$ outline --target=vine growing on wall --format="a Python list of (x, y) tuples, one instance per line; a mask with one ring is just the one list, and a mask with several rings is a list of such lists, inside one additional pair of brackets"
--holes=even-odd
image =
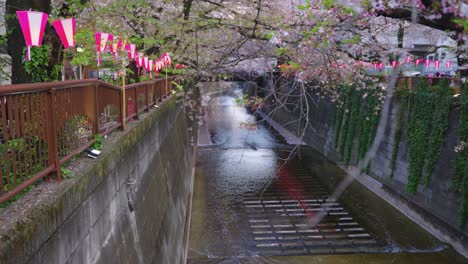
[[(363, 94), (363, 100), (365, 100), (365, 104), (363, 104), (363, 109), (361, 109), (360, 116), (361, 123), (360, 126), (360, 136), (358, 144), (359, 144), (359, 158), (362, 159), (372, 144), (374, 140), (380, 120), (380, 109), (382, 100), (385, 95), (384, 91), (380, 89), (372, 89)], [(370, 167), (368, 165), (367, 171)]]
[(404, 89), (397, 90), (396, 95), (399, 101), (399, 106), (395, 131), (394, 138), (394, 145), (392, 153), (391, 166), (391, 173), (390, 177), (393, 178), (399, 151), (400, 143), (402, 134), (403, 134), (402, 128), (406, 110), (407, 110), (408, 102), (408, 91), (405, 87)]
[(415, 193), (422, 177), (426, 154), (428, 147), (427, 141), (430, 134), (430, 132), (433, 110), (433, 103), (430, 90), (426, 88), (428, 84), (424, 81), (420, 81), (415, 93), (410, 94), (410, 99), (408, 124), (406, 132), (408, 143), (409, 171), (407, 187), (407, 191), (411, 193)]
[(346, 164), (350, 163), (353, 146), (355, 136), (358, 128), (357, 126), (359, 119), (359, 115), (361, 103), (361, 97), (360, 99), (361, 92), (356, 90), (351, 91), (350, 106), (350, 110), (348, 128), (347, 134), (343, 136), (345, 136), (345, 142), (343, 152), (344, 150), (344, 154), (343, 158)]
[(409, 172), (407, 188), (408, 192), (415, 193), (420, 182), (424, 174), (424, 184), (427, 186), (430, 182), (431, 177), (436, 163), (439, 158), (441, 149), (446, 137), (446, 131), (448, 127), (451, 97), (451, 93), (447, 83), (443, 81), (438, 85), (430, 87), (425, 80), (420, 80), (415, 91), (409, 92), (409, 112), (408, 123), (406, 131), (408, 144), (409, 166)]
[[(460, 97), (453, 97), (449, 83), (443, 80), (436, 85), (432, 86), (425, 80), (421, 79), (414, 90), (403, 87), (397, 90), (397, 97), (400, 102), (396, 122), (396, 127), (394, 137), (394, 145), (391, 162), (392, 176), (394, 172), (399, 151), (399, 147), (403, 134), (405, 134), (408, 148), (409, 171), (407, 189), (408, 193), (415, 193), (421, 181), (427, 186), (430, 182), (436, 164), (440, 157), (442, 147), (446, 139), (449, 122), (450, 109), (457, 105), (460, 109), (461, 116), (459, 134), (459, 145), (454, 149), (457, 153), (453, 165), (454, 174), (452, 181), (453, 190), (461, 193), (463, 198), (459, 216), (459, 221), (462, 228), (468, 221), (468, 103), (467, 84), (463, 89)], [(351, 161), (352, 151), (357, 146), (358, 159), (364, 157), (375, 136), (380, 117), (380, 99), (383, 93), (375, 89), (361, 89), (351, 86), (342, 86), (335, 116), (335, 145), (346, 165)]]
[(465, 82), (461, 95), (458, 100), (460, 111), (460, 126), (458, 134), (459, 139), (459, 143), (455, 149), (456, 153), (456, 157), (452, 163), (454, 174), (453, 172), (452, 185), (453, 189), (457, 192), (461, 192), (463, 197), (462, 203), (459, 214), (459, 223), (461, 228), (467, 224), (468, 220), (468, 86)]
[(437, 86), (433, 86), (432, 89), (434, 105), (434, 114), (432, 118), (432, 126), (428, 152), (427, 153), (427, 159), (426, 161), (427, 171), (426, 175), (424, 179), (424, 183), (427, 187), (429, 185), (435, 166), (440, 156), (441, 150), (444, 142), (446, 138), (446, 134), (449, 124), (449, 118), (452, 95), (446, 80), (442, 80)]
[(380, 119), (380, 109), (382, 94), (382, 90), (377, 88), (362, 88), (354, 86), (342, 86), (340, 91), (341, 95), (335, 119), (335, 144), (343, 160), (347, 164), (351, 163), (352, 156), (354, 147), (357, 149), (357, 159), (363, 158), (368, 149), (371, 145), (376, 133), (378, 124)]

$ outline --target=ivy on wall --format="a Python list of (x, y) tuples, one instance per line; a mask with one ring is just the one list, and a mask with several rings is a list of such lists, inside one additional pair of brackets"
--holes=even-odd
[(407, 97), (408, 90), (406, 89), (397, 89), (396, 93), (396, 97), (397, 97), (399, 102), (399, 106), (395, 131), (394, 138), (394, 147), (392, 152), (391, 165), (391, 173), (390, 177), (393, 178), (399, 151), (400, 145), (401, 137), (403, 133), (402, 129), (406, 111), (408, 106), (408, 95)]
[(449, 118), (452, 98), (452, 94), (448, 84), (445, 79), (436, 86), (433, 86), (432, 89), (434, 104), (434, 113), (432, 117), (432, 126), (426, 163), (427, 167), (427, 172), (424, 179), (424, 183), (427, 187), (429, 185), (435, 166), (440, 156), (443, 145), (446, 139), (446, 136), (449, 124)]
[(468, 221), (468, 145), (467, 147), (468, 141), (468, 86), (465, 82), (461, 95), (456, 102), (460, 110), (460, 126), (458, 131), (459, 145), (455, 149), (456, 153), (456, 157), (452, 163), (454, 174), (453, 172), (452, 185), (453, 189), (457, 192), (461, 192), (463, 197), (462, 203), (459, 214), (459, 221), (461, 229)]
[[(428, 186), (436, 163), (440, 156), (440, 152), (443, 144), (446, 138), (446, 133), (448, 126), (452, 95), (450, 90), (446, 81), (441, 81), (437, 86), (429, 86), (426, 80), (421, 79), (418, 83), (416, 89), (398, 94), (400, 101), (408, 100), (408, 118), (406, 132), (408, 145), (409, 165), (409, 172), (407, 188), (408, 192), (415, 193), (424, 176), (424, 184)], [(398, 120), (394, 149), (392, 160), (394, 163), (396, 158), (401, 134), (402, 120)], [(399, 119), (402, 119), (403, 111), (407, 109), (400, 109), (400, 114)]]
[[(401, 138), (405, 134), (408, 147), (409, 170), (407, 189), (408, 193), (415, 193), (420, 183), (428, 186), (436, 164), (439, 159), (443, 145), (446, 140), (449, 119), (450, 109), (456, 107), (460, 108), (461, 118), (460, 122), (459, 137), (460, 144), (456, 147), (457, 154), (452, 166), (454, 172), (452, 182), (453, 190), (462, 193), (463, 199), (460, 211), (460, 226), (463, 227), (468, 221), (468, 89), (466, 83), (460, 97), (454, 97), (447, 81), (442, 80), (436, 85), (431, 85), (424, 79), (420, 79), (415, 89), (408, 89), (408, 87), (397, 87), (396, 95), (399, 101), (399, 107), (396, 122), (396, 128), (394, 136), (394, 145), (391, 162), (392, 178), (396, 166)], [(375, 89), (362, 89), (352, 86), (342, 86), (335, 118), (335, 145), (343, 160), (348, 165), (352, 159), (353, 149), (357, 149), (357, 158), (362, 159), (374, 140), (380, 118), (380, 107), (382, 95), (382, 91)]]
[(353, 149), (357, 148), (357, 152), (358, 158), (363, 158), (368, 149), (371, 145), (375, 136), (380, 118), (380, 107), (382, 90), (377, 88), (369, 88), (365, 89), (352, 86), (344, 86), (340, 87), (341, 98), (336, 112), (335, 125), (335, 144), (344, 162), (348, 165), (351, 161)]
[(448, 128), (450, 109), (456, 107), (460, 108), (461, 117), (459, 133), (460, 145), (456, 151), (458, 152), (453, 163), (453, 170), (454, 172), (452, 182), (453, 190), (462, 193), (463, 197), (462, 205), (460, 209), (460, 227), (463, 227), (468, 221), (468, 151), (464, 147), (464, 142), (468, 142), (468, 95), (464, 91), (458, 99), (453, 97), (449, 84), (446, 80), (443, 80), (436, 85), (430, 86), (426, 80), (420, 80), (415, 90), (408, 90), (406, 87), (397, 91), (397, 95), (400, 105), (398, 112), (396, 128), (394, 139), (395, 142), (391, 161), (392, 177), (395, 167), (399, 149), (399, 145), (403, 131), (403, 126), (405, 114), (407, 111), (408, 118), (405, 132), (407, 137), (409, 161), (409, 172), (407, 190), (410, 193), (415, 193), (422, 179), (425, 186), (429, 185), (436, 164), (439, 158), (442, 147), (446, 139), (446, 133)]

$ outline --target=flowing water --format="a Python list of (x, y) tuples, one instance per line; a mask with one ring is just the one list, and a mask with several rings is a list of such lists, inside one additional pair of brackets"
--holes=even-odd
[[(292, 148), (279, 135), (262, 124), (255, 126), (256, 118), (243, 107), (236, 104), (234, 99), (243, 96), (240, 89), (231, 94), (223, 94), (206, 100), (204, 110), (205, 123), (200, 127), (189, 243), (187, 263), (466, 263), (464, 258), (459, 256), (448, 246), (436, 239), (357, 183), (352, 184), (347, 192), (338, 200), (328, 199), (332, 183), (344, 175), (343, 171), (311, 149), (302, 147), (299, 155), (288, 158)], [(319, 212), (327, 215), (320, 223), (314, 224), (310, 219)]]

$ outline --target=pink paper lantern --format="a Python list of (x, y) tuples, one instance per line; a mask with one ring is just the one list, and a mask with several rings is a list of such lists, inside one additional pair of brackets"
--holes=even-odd
[(391, 64), (393, 68), (395, 68), (397, 64), (397, 61), (392, 61)]
[(106, 33), (96, 32), (95, 35), (96, 50), (97, 54), (98, 63), (98, 67), (101, 66), (102, 62), (101, 60), (100, 53), (104, 52), (108, 41), (110, 36), (110, 34)]
[(128, 52), (128, 58), (131, 60), (135, 59), (136, 53), (136, 44), (133, 44), (127, 43), (125, 48)]
[(144, 57), (143, 60), (143, 66), (146, 71), (148, 71), (148, 67), (149, 69), (148, 64), (149, 58), (148, 57)]
[(440, 66), (440, 61), (439, 60), (435, 60), (435, 62), (434, 63), (436, 68), (439, 68)]
[(110, 51), (113, 55), (116, 66), (118, 64), (117, 57), (117, 52), (121, 49), (122, 45), (122, 38), (119, 36), (114, 36), (110, 35), (109, 40), (111, 42), (111, 46), (110, 44), (109, 46)]
[(424, 62), (426, 67), (430, 66), (431, 62), (431, 60), (425, 60)]
[(406, 62), (407, 64), (411, 63), (411, 59), (412, 61), (411, 56), (409, 56), (406, 58)]
[(380, 63), (379, 65), (379, 69), (382, 70), (384, 66), (383, 63)]
[(149, 70), (150, 78), (152, 78), (153, 64), (153, 60), (149, 60), (148, 62), (148, 66)]
[(446, 68), (450, 68), (452, 63), (451, 61), (447, 61), (446, 64)]
[(163, 67), (166, 67), (170, 65), (171, 63), (171, 59), (168, 53), (164, 53), (161, 58), (163, 62)]
[(41, 46), (42, 44), (45, 27), (47, 23), (48, 15), (42, 12), (28, 11), (17, 11), (16, 13), (18, 17), (25, 41), (27, 48), (26, 61), (29, 61), (31, 58), (30, 50), (32, 46)]
[(159, 62), (160, 69), (162, 70), (165, 66), (164, 64), (165, 64), (163, 60), (161, 59)]
[(57, 20), (52, 23), (52, 24), (54, 28), (58, 34), (65, 49), (67, 49), (76, 45), (75, 41), (76, 27), (76, 19), (74, 18), (70, 18), (68, 19)]

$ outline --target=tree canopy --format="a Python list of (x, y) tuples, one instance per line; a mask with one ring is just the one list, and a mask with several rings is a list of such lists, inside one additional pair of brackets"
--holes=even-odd
[[(32, 9), (46, 11), (54, 18), (74, 16), (78, 19), (77, 43), (86, 51), (80, 54), (73, 54), (75, 63), (92, 63), (94, 42), (92, 34), (97, 31), (107, 32), (125, 37), (138, 45), (138, 49), (149, 55), (157, 55), (163, 52), (171, 52), (176, 60), (188, 65), (194, 74), (210, 75), (221, 70), (236, 67), (252, 68), (252, 64), (242, 64), (253, 59), (261, 60), (255, 66), (264, 70), (270, 70), (276, 60), (291, 72), (300, 73), (300, 78), (318, 80), (325, 84), (332, 85), (334, 79), (349, 79), (364, 78), (361, 67), (356, 67), (355, 61), (373, 62), (393, 56), (403, 56), (409, 51), (380, 43), (375, 36), (382, 32), (396, 35), (404, 33), (409, 24), (429, 27), (447, 31), (456, 42), (455, 52), (463, 65), (467, 25), (466, 20), (467, 4), (456, 0), (426, 1), (418, 0), (358, 1), (322, 0), (317, 1), (303, 0), (282, 1), (250, 0), (175, 0), (171, 1), (111, 0), (88, 1), (84, 0), (28, 1), (7, 0), (7, 13), (11, 16), (8, 24), (8, 53), (12, 56), (14, 67), (13, 82), (31, 81), (24, 72), (21, 60), (22, 54), (22, 35), (12, 14), (18, 9)], [(56, 37), (51, 32), (46, 40), (53, 46), (53, 57), (58, 58), (61, 51)], [(53, 61), (50, 65), (61, 62)], [(378, 17), (388, 18), (383, 20)]]

